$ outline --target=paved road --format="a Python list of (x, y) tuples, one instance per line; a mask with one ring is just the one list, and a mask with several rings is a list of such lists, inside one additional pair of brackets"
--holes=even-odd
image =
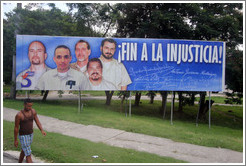
[[(3, 163), (18, 163), (18, 160), (20, 152), (16, 151), (4, 151), (3, 154)], [(34, 163), (44, 163), (46, 162), (32, 155), (33, 164)], [(26, 160), (24, 159), (23, 163), (26, 163)]]
[[(84, 125), (66, 121), (61, 120), (45, 116), (39, 115), (39, 118), (42, 123), (44, 129), (49, 132), (61, 133), (61, 134), (73, 137), (89, 140), (93, 142), (101, 142), (113, 146), (125, 148), (132, 149), (139, 151), (147, 152), (155, 154), (162, 156), (166, 156), (186, 161), (193, 163), (243, 163), (243, 153), (221, 148), (212, 148), (201, 146), (189, 144), (185, 143), (175, 142), (169, 139), (162, 138), (128, 132), (121, 130), (107, 128), (103, 128), (98, 126), (90, 125)], [(3, 108), (3, 119), (9, 121), (14, 121), (14, 117), (18, 111), (13, 109)]]

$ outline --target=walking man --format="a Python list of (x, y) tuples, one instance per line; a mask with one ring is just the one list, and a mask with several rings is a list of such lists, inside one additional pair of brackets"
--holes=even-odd
[(25, 101), (24, 99), (24, 110), (22, 110), (16, 114), (15, 118), (14, 137), (14, 143), (15, 147), (18, 147), (18, 143), (17, 136), (19, 132), (19, 138), (21, 145), (22, 150), (20, 154), (19, 161), (19, 163), (22, 163), (23, 160), (26, 155), (26, 162), (28, 163), (32, 163), (31, 152), (31, 144), (33, 140), (33, 121), (34, 119), (43, 136), (46, 136), (46, 132), (44, 131), (40, 122), (37, 116), (37, 115), (36, 111), (32, 108), (33, 103), (32, 102), (30, 99), (26, 99)]

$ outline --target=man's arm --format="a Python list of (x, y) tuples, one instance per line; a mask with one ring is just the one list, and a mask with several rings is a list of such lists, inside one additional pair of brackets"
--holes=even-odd
[(37, 114), (35, 110), (34, 109), (32, 110), (34, 115), (34, 119), (43, 136), (46, 136), (46, 132), (44, 131), (40, 122), (37, 116)]
[(20, 120), (20, 115), (18, 112), (15, 117), (15, 121), (14, 134), (14, 146), (17, 147), (18, 147), (18, 142), (17, 137), (19, 128)]

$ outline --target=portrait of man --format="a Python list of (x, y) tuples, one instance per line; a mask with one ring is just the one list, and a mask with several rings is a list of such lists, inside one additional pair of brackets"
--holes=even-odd
[(40, 41), (34, 41), (30, 43), (28, 49), (28, 58), (31, 64), (29, 68), (21, 72), (16, 78), (16, 89), (31, 90), (35, 89), (37, 82), (42, 74), (49, 70), (50, 68), (46, 66), (45, 61), (47, 57), (46, 48), (44, 44)]
[(100, 59), (103, 65), (103, 78), (108, 81), (113, 83), (117, 88), (119, 90), (127, 90), (127, 85), (131, 84), (132, 82), (126, 69), (124, 65), (113, 58), (114, 54), (115, 53), (117, 44), (115, 40), (106, 38), (101, 43), (101, 48), (100, 46), (101, 54)]
[(90, 86), (86, 87), (87, 90), (117, 90), (116, 86), (112, 83), (104, 79), (102, 75), (103, 67), (101, 62), (100, 59), (96, 58), (91, 58), (93, 59), (90, 59), (87, 65), (87, 71), (89, 84), (86, 84)]
[(70, 67), (70, 63), (72, 59), (71, 53), (69, 47), (68, 47), (64, 45), (61, 45), (57, 46), (54, 52), (54, 56), (53, 59), (56, 64), (57, 68), (48, 71), (41, 76), (39, 81), (36, 87), (36, 89), (41, 90), (84, 90), (84, 86), (85, 86), (84, 82), (86, 82), (86, 76), (82, 73), (71, 68)]
[(72, 68), (78, 71), (85, 72), (87, 68), (86, 69), (87, 62), (88, 64), (89, 57), (91, 53), (91, 49), (89, 43), (87, 41), (83, 40), (80, 40), (76, 43), (75, 48), (75, 53), (77, 61), (75, 63), (71, 63), (70, 66)]

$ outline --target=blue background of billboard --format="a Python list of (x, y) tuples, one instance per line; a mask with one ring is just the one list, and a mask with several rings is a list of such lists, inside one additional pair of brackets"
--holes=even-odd
[[(128, 85), (128, 90), (152, 90), (175, 91), (223, 91), (223, 85), (224, 81), (223, 72), (223, 57), (225, 53), (222, 54), (222, 63), (196, 63), (196, 61), (177, 64), (176, 62), (167, 62), (166, 52), (167, 48), (167, 44), (185, 44), (210, 45), (219, 47), (222, 46), (224, 52), (224, 47), (223, 42), (209, 42), (205, 41), (183, 40), (157, 39), (131, 38), (113, 38), (119, 46), (123, 42), (137, 43), (138, 47), (137, 54), (137, 61), (121, 61), (125, 66), (132, 80), (132, 84)], [(16, 40), (16, 76), (22, 71), (30, 67), (30, 63), (28, 57), (28, 47), (31, 42), (37, 40), (43, 42), (46, 47), (46, 51), (48, 56), (45, 62), (50, 68), (56, 68), (56, 64), (53, 60), (54, 52), (55, 48), (59, 45), (65, 45), (69, 47), (71, 51), (72, 57), (71, 63), (76, 62), (75, 48), (74, 48), (77, 41), (82, 39), (88, 41), (91, 47), (91, 54), (89, 58), (99, 58), (101, 54), (100, 47), (101, 41), (106, 38), (84, 37), (68, 37), (46, 36), (24, 35), (17, 35)], [(157, 52), (158, 43), (162, 43), (163, 47), (163, 61), (157, 62), (152, 62), (152, 43), (156, 43), (155, 46), (156, 47), (155, 52)], [(147, 43), (148, 53), (148, 61), (141, 61), (142, 43)], [(117, 47), (114, 58), (118, 60), (118, 54), (121, 49)], [(212, 75), (202, 74), (200, 73), (208, 73)]]

